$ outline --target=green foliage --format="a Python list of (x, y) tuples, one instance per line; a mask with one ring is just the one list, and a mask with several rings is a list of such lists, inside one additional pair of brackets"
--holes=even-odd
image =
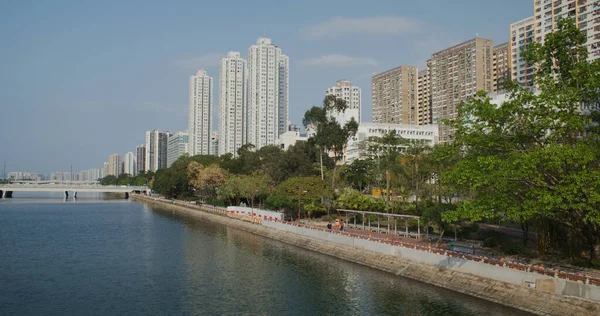
[[(353, 118), (348, 122), (342, 126), (335, 119), (333, 115), (337, 113), (344, 112), (348, 107), (345, 100), (329, 95), (324, 98), (323, 107), (313, 107), (306, 112), (303, 119), (303, 123), (306, 128), (314, 130), (314, 135), (311, 136), (312, 142), (320, 149), (320, 156), (325, 151), (332, 154), (334, 161), (339, 160), (349, 139), (355, 135), (358, 129), (358, 124)], [(335, 187), (336, 169), (336, 164), (333, 164), (332, 187)], [(321, 173), (323, 174), (323, 167), (321, 167)]]
[[(600, 144), (598, 136), (598, 126), (594, 124), (600, 94), (600, 60), (593, 63), (586, 62), (587, 52), (584, 38), (571, 20), (561, 20), (558, 24), (559, 30), (547, 36), (544, 44), (533, 44), (525, 55), (526, 63), (539, 66), (536, 71), (536, 82), (541, 90), (537, 94), (514, 83), (507, 101), (499, 105), (493, 104), (483, 91), (463, 103), (459, 109), (459, 118), (450, 123), (456, 128), (456, 144), (463, 149), (462, 156), (455, 169), (450, 171), (446, 178), (469, 193), (455, 211), (444, 213), (444, 219), (449, 222), (465, 219), (476, 221), (487, 219), (505, 219), (519, 222), (531, 220), (535, 222), (550, 222), (586, 242), (588, 246), (588, 258), (593, 259), (600, 253), (600, 157)], [(539, 248), (544, 252), (548, 250), (547, 243), (555, 238), (540, 238), (547, 245)]]
[(327, 182), (323, 181), (318, 177), (293, 177), (288, 179), (276, 187), (273, 194), (276, 196), (267, 200), (267, 204), (271, 206), (276, 206), (275, 209), (282, 207), (292, 210), (296, 206), (296, 212), (299, 203), (301, 210), (306, 210), (308, 208), (313, 211), (318, 210), (320, 206), (316, 206), (324, 199), (329, 199), (333, 198), (333, 192)]
[(365, 211), (378, 212), (382, 212), (386, 210), (386, 205), (384, 200), (360, 193), (361, 192), (351, 189), (345, 189), (339, 196), (336, 201), (336, 207), (345, 209)]

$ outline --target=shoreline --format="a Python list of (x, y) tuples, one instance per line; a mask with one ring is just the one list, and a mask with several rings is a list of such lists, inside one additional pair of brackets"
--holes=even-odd
[(586, 315), (600, 315), (600, 302), (588, 299), (558, 294), (513, 283), (506, 282), (469, 273), (446, 267), (420, 263), (410, 259), (402, 258), (401, 254), (397, 255), (371, 251), (359, 246), (351, 246), (337, 242), (323, 240), (292, 232), (234, 219), (226, 216), (223, 212), (219, 214), (190, 205), (173, 204), (168, 201), (137, 195), (131, 195), (133, 201), (155, 205), (200, 219), (221, 224), (292, 245), (338, 258), (439, 287), (531, 313), (541, 315), (563, 315), (567, 314)]

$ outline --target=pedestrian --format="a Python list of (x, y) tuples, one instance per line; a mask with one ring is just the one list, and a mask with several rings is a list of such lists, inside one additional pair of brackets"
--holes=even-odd
[(333, 224), (329, 223), (327, 225), (328, 230), (331, 230), (332, 229), (332, 225)]
[(343, 222), (340, 226), (340, 231), (343, 231), (344, 227)]

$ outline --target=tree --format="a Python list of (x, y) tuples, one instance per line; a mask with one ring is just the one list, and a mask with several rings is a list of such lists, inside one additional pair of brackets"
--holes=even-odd
[(535, 93), (514, 83), (510, 87), (509, 100), (499, 105), (493, 104), (483, 91), (460, 105), (458, 118), (450, 123), (456, 128), (456, 143), (462, 150), (462, 156), (455, 169), (448, 176), (455, 183), (466, 188), (470, 195), (460, 203), (457, 209), (443, 214), (444, 221), (451, 222), (463, 219), (474, 221), (486, 219), (508, 219), (525, 223), (531, 221), (537, 224), (540, 255), (547, 254), (552, 241), (558, 239), (551, 227), (557, 227), (568, 235), (570, 240), (583, 240), (582, 249), (587, 252), (587, 259), (592, 263), (600, 254), (600, 146), (598, 127), (594, 122), (598, 116), (598, 101), (600, 97), (600, 61), (587, 62), (586, 38), (571, 20), (559, 20), (557, 31), (546, 36), (544, 44), (533, 43), (524, 55), (527, 63), (536, 66), (535, 80), (540, 89)]
[[(312, 129), (316, 132), (312, 137), (320, 151), (321, 159), (321, 174), (322, 180), (324, 176), (322, 160), (322, 155), (324, 150), (329, 152), (333, 155), (334, 163), (340, 159), (344, 149), (349, 139), (355, 135), (358, 129), (358, 124), (353, 118), (348, 122), (342, 126), (337, 122), (333, 116), (336, 113), (344, 112), (347, 108), (347, 104), (345, 100), (336, 97), (332, 95), (327, 95), (324, 100), (322, 108), (313, 107), (305, 113), (303, 121), (304, 126), (308, 129)], [(336, 164), (333, 165), (332, 188), (335, 188)]]
[[(329, 185), (318, 177), (293, 177), (288, 179), (276, 187), (274, 194), (279, 198), (283, 198), (289, 202), (288, 207), (295, 205), (300, 209), (296, 211), (305, 210), (305, 205), (312, 204), (320, 204), (322, 199), (328, 198), (329, 199), (333, 197), (333, 193)], [(315, 209), (314, 205), (310, 207), (314, 210)]]
[[(391, 170), (396, 168), (397, 166), (399, 154), (398, 146), (407, 144), (407, 141), (397, 134), (396, 130), (390, 130), (381, 137), (374, 136), (369, 138), (364, 145), (368, 147), (366, 151), (368, 156), (375, 161), (377, 167), (378, 179), (385, 175), (386, 195), (386, 203), (389, 210), (391, 199), (391, 185), (392, 175)], [(381, 184), (383, 182), (377, 181)], [(385, 170), (384, 174), (381, 173)]]
[(265, 198), (269, 195), (272, 181), (263, 171), (259, 170), (254, 172), (250, 175), (242, 176), (240, 178), (240, 194), (247, 199), (254, 209), (254, 201), (256, 197), (261, 197)]
[(213, 205), (215, 201), (217, 190), (227, 179), (227, 172), (219, 167), (217, 164), (213, 164), (207, 167), (205, 167), (201, 164), (195, 161), (191, 161), (187, 167), (187, 175), (189, 179), (189, 184), (198, 191), (201, 195), (213, 198)]

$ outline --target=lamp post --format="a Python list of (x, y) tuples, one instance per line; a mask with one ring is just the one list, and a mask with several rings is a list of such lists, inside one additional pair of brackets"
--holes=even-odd
[(301, 210), (301, 193), (305, 193), (308, 191), (303, 191), (301, 185), (299, 185), (298, 188), (298, 221), (300, 224)]
[(298, 222), (300, 225), (300, 217), (301, 215), (300, 210), (300, 205), (301, 191), (301, 187), (299, 184), (298, 189)]

